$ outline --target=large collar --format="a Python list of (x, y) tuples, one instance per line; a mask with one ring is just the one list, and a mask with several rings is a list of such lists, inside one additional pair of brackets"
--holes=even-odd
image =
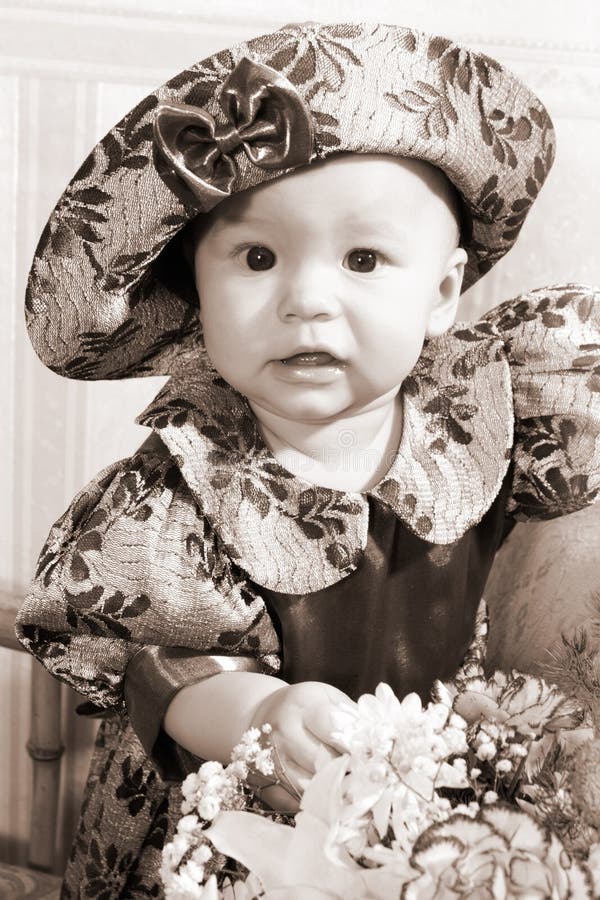
[(513, 438), (513, 406), (509, 367), (502, 340), (492, 324), (481, 322), (457, 325), (443, 337), (427, 341), (415, 368), (403, 384), (403, 430), (399, 449), (388, 472), (376, 486), (363, 493), (346, 492), (313, 485), (281, 467), (265, 444), (247, 400), (219, 376), (204, 353), (184, 364), (136, 421), (157, 431), (178, 464), (201, 509), (224, 544), (227, 554), (258, 584), (277, 591), (297, 594), (318, 591), (349, 575), (356, 567), (367, 542), (369, 495), (386, 503), (412, 532), (430, 543), (452, 544), (483, 517), (497, 495), (508, 466)]

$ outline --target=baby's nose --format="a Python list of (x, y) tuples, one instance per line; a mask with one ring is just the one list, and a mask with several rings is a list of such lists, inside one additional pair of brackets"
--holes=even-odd
[(289, 284), (285, 288), (279, 304), (279, 315), (285, 321), (293, 318), (312, 319), (327, 319), (336, 317), (340, 312), (340, 304), (335, 287), (331, 280), (324, 277), (320, 277), (315, 274), (307, 277), (306, 275), (291, 279)]

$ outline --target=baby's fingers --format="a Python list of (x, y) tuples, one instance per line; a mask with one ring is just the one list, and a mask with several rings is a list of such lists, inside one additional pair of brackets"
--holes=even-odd
[(336, 725), (332, 715), (332, 711), (335, 707), (330, 704), (326, 704), (313, 707), (304, 714), (304, 723), (307, 730), (329, 749), (332, 757), (340, 753), (344, 752), (345, 748), (334, 739), (333, 733), (336, 729)]
[(316, 763), (317, 757), (324, 747), (323, 742), (304, 726), (303, 719), (307, 714), (305, 710), (302, 720), (298, 719), (293, 728), (286, 734), (285, 752), (288, 760), (293, 763), (300, 772), (304, 787), (306, 780), (311, 778), (317, 767)]

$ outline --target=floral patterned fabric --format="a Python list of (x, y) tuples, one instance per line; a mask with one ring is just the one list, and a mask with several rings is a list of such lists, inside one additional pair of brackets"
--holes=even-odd
[(385, 505), (409, 531), (429, 546), (419, 588), (427, 594), (429, 574), (452, 556), (454, 543), (480, 522), (506, 484), (508, 517), (522, 519), (555, 516), (592, 503), (600, 489), (600, 294), (578, 284), (537, 290), (500, 306), (477, 323), (456, 325), (446, 336), (428, 342), (415, 369), (403, 384), (404, 428), (398, 453), (382, 482), (362, 495), (313, 486), (281, 468), (266, 448), (245, 399), (220, 379), (202, 355), (182, 368), (140, 418), (159, 434), (130, 458), (109, 466), (81, 492), (53, 528), (41, 553), (34, 582), (17, 620), (18, 639), (53, 673), (105, 710), (75, 848), (62, 895), (66, 898), (161, 896), (156, 867), (178, 788), (161, 780), (130, 725), (122, 687), (129, 660), (142, 648), (182, 646), (211, 654), (253, 657), (262, 672), (278, 672), (280, 641), (260, 592), (309, 593), (342, 581), (356, 569), (367, 541), (369, 497)]
[[(386, 154), (425, 160), (444, 171), (460, 193), (465, 207), (463, 242), (468, 254), (464, 289), (484, 274), (510, 249), (549, 172), (554, 156), (554, 131), (543, 104), (519, 79), (493, 59), (442, 37), (392, 25), (303, 23), (289, 26), (223, 51), (184, 70), (143, 100), (99, 142), (71, 180), (43, 231), (31, 269), (26, 298), (27, 325), (34, 348), (45, 365), (64, 376), (83, 379), (112, 378), (173, 373), (179, 362), (195, 358), (201, 344), (196, 293), (177, 240), (186, 223), (219, 201), (203, 203), (186, 193), (162, 158), (154, 136), (162, 105), (184, 105), (192, 117), (211, 116), (219, 133), (234, 135), (233, 149), (222, 148), (234, 171), (232, 192), (239, 192), (286, 173), (287, 169), (268, 170), (252, 163), (243, 148), (240, 133), (232, 129), (220, 102), (223, 85), (243, 59), (267, 67), (284, 77), (309, 115), (312, 144), (306, 153), (313, 162), (341, 152)], [(292, 132), (289, 140), (295, 145), (300, 134)]]

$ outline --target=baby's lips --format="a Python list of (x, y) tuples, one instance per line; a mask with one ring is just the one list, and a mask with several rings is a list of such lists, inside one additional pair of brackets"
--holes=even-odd
[(338, 362), (337, 358), (326, 352), (318, 351), (320, 352), (305, 352), (292, 355), (281, 360), (285, 364), (316, 365), (330, 364)]

